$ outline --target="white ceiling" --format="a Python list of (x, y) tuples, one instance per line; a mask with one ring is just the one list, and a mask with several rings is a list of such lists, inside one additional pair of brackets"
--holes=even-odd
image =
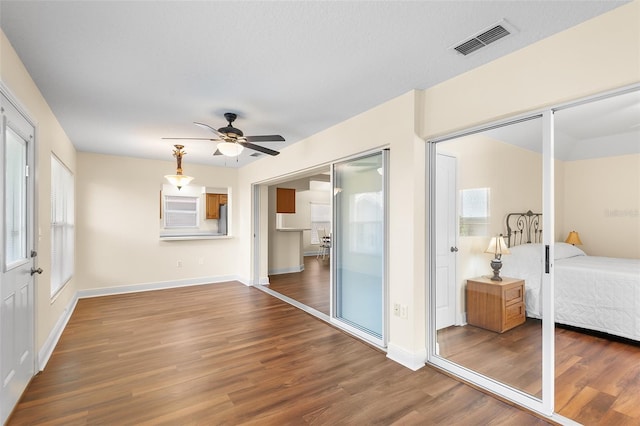
[[(228, 111), (238, 113), (236, 124), (247, 135), (282, 134), (287, 142), (264, 144), (277, 151), (408, 91), (427, 88), (619, 6), (627, 1), (216, 1), (0, 1), (0, 24), (77, 150), (135, 157), (171, 160), (172, 142), (161, 137), (212, 137), (211, 133), (191, 123), (199, 120), (217, 128), (226, 124), (222, 114)], [(452, 46), (492, 25), (504, 18), (517, 32), (465, 57), (451, 50)], [(254, 160), (247, 149), (238, 160), (212, 156), (215, 143), (206, 141), (185, 141), (187, 155), (184, 160), (185, 171), (189, 162), (236, 168)]]

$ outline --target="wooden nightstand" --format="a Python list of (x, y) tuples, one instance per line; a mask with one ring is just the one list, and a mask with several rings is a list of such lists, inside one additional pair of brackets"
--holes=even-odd
[(502, 281), (493, 281), (486, 277), (480, 277), (467, 280), (466, 296), (467, 312), (467, 323), (479, 327), (501, 333), (517, 326), (525, 322), (524, 285), (524, 280), (504, 277)]

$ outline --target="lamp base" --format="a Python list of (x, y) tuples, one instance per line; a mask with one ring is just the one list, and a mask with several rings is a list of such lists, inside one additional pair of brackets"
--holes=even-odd
[(493, 270), (493, 274), (494, 274), (490, 279), (494, 281), (502, 281), (502, 279), (499, 275), (499, 272), (502, 266), (502, 263), (500, 259), (493, 259), (490, 263), (491, 266)]

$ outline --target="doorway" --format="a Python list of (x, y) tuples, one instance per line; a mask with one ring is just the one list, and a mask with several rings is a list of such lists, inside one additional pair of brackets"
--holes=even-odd
[[(317, 210), (326, 210), (331, 216), (313, 215), (318, 223), (311, 222), (311, 209), (304, 225), (297, 221), (301, 218), (290, 216), (278, 217), (276, 211), (276, 188), (294, 189), (302, 180), (317, 174), (321, 168), (306, 171), (254, 185), (253, 190), (254, 261), (253, 270), (254, 276), (253, 283), (261, 289), (351, 333), (384, 348), (386, 343), (387, 310), (387, 281), (386, 277), (387, 249), (388, 150), (377, 150), (337, 162), (323, 168), (330, 167), (329, 205)], [(309, 306), (302, 301), (307, 295), (300, 291), (300, 282), (315, 275), (324, 282), (329, 277), (329, 287), (323, 287), (322, 306)], [(317, 231), (316, 241), (327, 246), (318, 246), (314, 251), (304, 253), (304, 233)], [(279, 242), (287, 240), (288, 244), (281, 246)], [(286, 258), (289, 264), (280, 263)], [(272, 281), (274, 285), (265, 285)]]
[(0, 177), (4, 195), (1, 201), (0, 215), (2, 224), (3, 255), (1, 261), (2, 276), (0, 283), (0, 314), (3, 322), (0, 328), (1, 388), (0, 423), (5, 422), (35, 372), (34, 335), (34, 273), (40, 273), (41, 269), (35, 269), (35, 258), (37, 254), (35, 250), (34, 177), (30, 170), (34, 170), (35, 146), (34, 127), (5, 95), (1, 92), (2, 145), (0, 167), (2, 171)]

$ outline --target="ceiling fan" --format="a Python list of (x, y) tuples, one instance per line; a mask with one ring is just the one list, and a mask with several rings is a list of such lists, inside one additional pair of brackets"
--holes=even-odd
[(280, 152), (252, 143), (253, 142), (282, 142), (286, 140), (280, 135), (245, 136), (241, 130), (231, 124), (237, 119), (237, 114), (228, 112), (223, 115), (228, 122), (227, 126), (216, 129), (206, 123), (194, 122), (194, 124), (212, 131), (216, 137), (212, 138), (194, 138), (190, 137), (180, 138), (162, 138), (165, 139), (195, 140), (202, 140), (219, 141), (217, 148), (213, 155), (224, 155), (232, 157), (237, 156), (246, 148), (261, 152), (273, 156), (278, 155)]

